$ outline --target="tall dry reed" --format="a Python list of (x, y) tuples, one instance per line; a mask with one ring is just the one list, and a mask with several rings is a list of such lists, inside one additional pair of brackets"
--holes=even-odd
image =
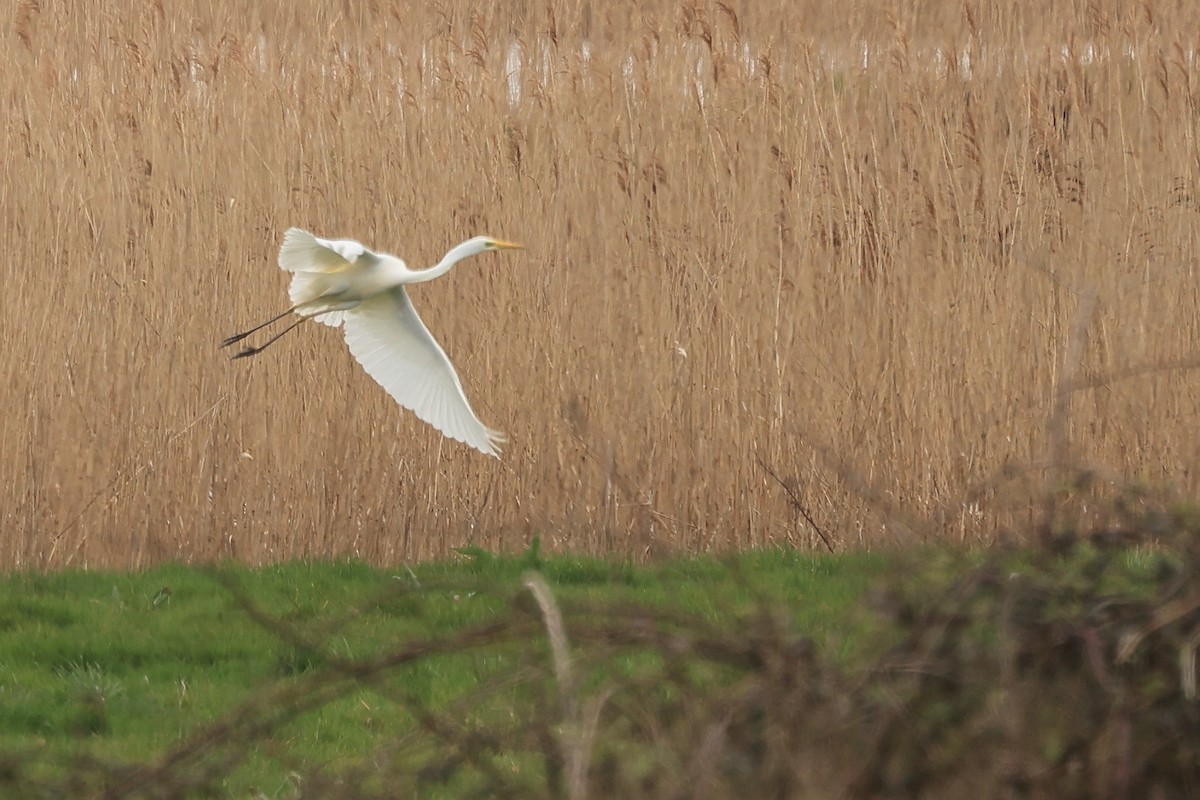
[[(475, 8), (465, 3), (402, 10), (396, 4), (113, 2), (75, 5), (23, 0), (1, 9), (0, 232), (6, 247), (1, 369), (9, 412), (1, 419), (0, 550), (4, 566), (141, 565), (164, 559), (277, 559), (350, 555), (384, 563), (442, 555), (465, 543), (514, 550), (540, 534), (549, 548), (628, 555), (786, 543), (849, 546), (936, 536), (979, 542), (1035, 518), (1034, 495), (1064, 467), (1086, 465), (1101, 479), (1139, 480), (1194, 492), (1197, 482), (1197, 151), (1196, 18), (1183, 3), (927, 3), (550, 3)], [(336, 332), (314, 326), (249, 363), (228, 361), (219, 339), (282, 308), (286, 281), (274, 265), (281, 232), (290, 225), (355, 238), (426, 266), (453, 243), (482, 232), (527, 242), (526, 254), (473, 260), (412, 296), (455, 362), (480, 417), (512, 438), (499, 464), (446, 439), (400, 410), (353, 362)]]

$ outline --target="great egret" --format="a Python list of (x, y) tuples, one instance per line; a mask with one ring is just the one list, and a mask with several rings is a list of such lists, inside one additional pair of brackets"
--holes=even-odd
[(256, 355), (306, 320), (313, 319), (333, 327), (344, 326), (346, 343), (357, 361), (399, 404), (450, 437), (497, 458), (504, 435), (483, 425), (471, 408), (452, 363), (420, 319), (405, 290), (406, 285), (431, 281), (447, 273), (459, 260), (493, 250), (520, 249), (520, 245), (483, 236), (475, 237), (450, 249), (434, 267), (414, 271), (394, 255), (373, 252), (355, 240), (325, 240), (297, 227), (286, 230), (277, 260), (281, 269), (293, 273), (289, 291), (291, 307), (265, 322), (223, 340), (222, 347), (229, 346), (295, 312), (300, 318), (258, 347), (249, 347), (233, 355), (233, 359)]

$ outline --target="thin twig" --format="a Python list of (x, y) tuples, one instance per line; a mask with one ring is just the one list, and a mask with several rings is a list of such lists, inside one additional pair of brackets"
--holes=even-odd
[(830, 553), (835, 553), (834, 549), (829, 538), (816, 522), (794, 488), (786, 482), (770, 467), (761, 459), (761, 458), (756, 455), (756, 460), (760, 467), (783, 488), (787, 495), (792, 508), (804, 518), (820, 538)]
[(1096, 305), (1097, 295), (1095, 288), (1088, 288), (1078, 293), (1079, 305), (1069, 330), (1052, 408), (1047, 427), (1048, 439), (1047, 462), (1049, 466), (1044, 494), (1040, 530), (1043, 541), (1048, 541), (1053, 532), (1053, 518), (1056, 505), (1057, 484), (1061, 479), (1067, 444), (1067, 432), (1071, 400), (1076, 387), (1076, 378), (1082, 362), (1091, 320)]

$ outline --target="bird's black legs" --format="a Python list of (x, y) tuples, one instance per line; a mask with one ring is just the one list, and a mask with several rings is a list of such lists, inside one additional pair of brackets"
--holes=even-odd
[(301, 324), (312, 317), (305, 316), (300, 318), (291, 324), (281, 332), (273, 336), (261, 345), (256, 347), (249, 347), (235, 354), (231, 358), (235, 359), (255, 355), (261, 352)]
[[(273, 336), (261, 345), (256, 347), (248, 347), (230, 357), (234, 359), (255, 355), (261, 352), (312, 316), (302, 316), (279, 333)], [(226, 347), (243, 340), (252, 334), (294, 312), (298, 306), (289, 309), (266, 321), (248, 330), (229, 337), (223, 340), (221, 347)]]
[(243, 332), (235, 334), (223, 340), (221, 346), (226, 347), (239, 341), (243, 340), (254, 333), (294, 312), (298, 306), (294, 306), (286, 310), (262, 323), (251, 328)]

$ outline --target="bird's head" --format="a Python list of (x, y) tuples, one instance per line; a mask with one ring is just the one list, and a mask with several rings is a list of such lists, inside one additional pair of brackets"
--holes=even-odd
[(521, 249), (522, 245), (485, 236), (477, 236), (462, 243), (451, 249), (443, 258), (439, 265), (447, 269), (453, 264), (466, 258), (495, 250), (514, 249)]
[(503, 240), (500, 240), (485, 236), (481, 236), (470, 241), (477, 242), (479, 247), (479, 252), (487, 252), (496, 250), (515, 249), (524, 249), (523, 245)]

